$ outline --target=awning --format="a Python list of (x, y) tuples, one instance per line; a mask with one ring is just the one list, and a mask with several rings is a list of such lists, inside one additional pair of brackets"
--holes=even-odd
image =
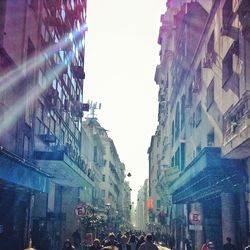
[(0, 179), (23, 187), (35, 190), (41, 192), (48, 192), (49, 188), (49, 176), (33, 166), (30, 163), (26, 162), (18, 156), (11, 153), (2, 148), (1, 147), (0, 154)]
[(62, 150), (52, 152), (42, 151), (34, 151), (34, 155), (37, 165), (41, 169), (48, 174), (53, 177), (53, 182), (54, 182), (60, 185), (72, 187), (80, 187), (84, 186), (89, 185), (93, 187), (95, 182), (89, 178), (87, 170), (83, 171), (73, 160), (72, 162), (71, 158)]
[(208, 147), (203, 149), (197, 157), (189, 164), (181, 175), (169, 187), (169, 191), (172, 196), (173, 203), (185, 203), (190, 202), (199, 201), (203, 199), (207, 199), (218, 196), (222, 192), (232, 192), (236, 191), (240, 189), (243, 182), (244, 174), (245, 176), (243, 165), (244, 167), (244, 162), (237, 160), (221, 159), (221, 152), (220, 148)]

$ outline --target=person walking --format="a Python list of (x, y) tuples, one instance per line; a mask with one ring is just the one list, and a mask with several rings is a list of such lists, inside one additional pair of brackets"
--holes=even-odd
[(153, 238), (151, 234), (147, 234), (146, 237), (146, 242), (142, 243), (139, 248), (139, 250), (159, 250), (157, 246), (153, 243)]
[(62, 250), (75, 250), (75, 248), (71, 243), (69, 239), (67, 239), (64, 243)]
[(117, 246), (119, 250), (131, 250), (131, 248), (129, 244), (127, 243), (128, 241), (128, 239), (126, 235), (122, 235), (121, 238), (121, 243)]
[[(145, 242), (145, 238), (144, 235), (141, 235), (139, 238), (138, 243), (137, 241), (136, 249), (138, 250), (142, 243), (143, 244)], [(249, 250), (250, 250), (250, 249), (249, 248)]]
[(91, 245), (90, 250), (100, 250), (102, 248), (101, 243), (99, 239), (95, 239), (93, 242), (92, 247)]
[(235, 244), (234, 246), (231, 242), (231, 238), (229, 237), (227, 237), (226, 240), (226, 242), (223, 246), (223, 250), (236, 250)]
[(137, 242), (136, 237), (133, 233), (130, 237), (128, 244), (130, 245), (131, 250), (136, 250), (137, 244)]
[(114, 233), (110, 233), (109, 236), (109, 240), (104, 244), (105, 248), (107, 246), (113, 246), (111, 247), (116, 246), (118, 245), (118, 243), (115, 239), (115, 237)]

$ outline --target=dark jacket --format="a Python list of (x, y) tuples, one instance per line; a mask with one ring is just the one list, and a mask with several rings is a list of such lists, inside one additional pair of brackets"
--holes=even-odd
[[(121, 243), (117, 245), (117, 246), (119, 250), (123, 250), (122, 245)], [(126, 244), (126, 250), (131, 250), (131, 248), (129, 244)]]
[(106, 246), (118, 246), (118, 242), (116, 241), (113, 242), (113, 243), (109, 241), (108, 241), (103, 245)]

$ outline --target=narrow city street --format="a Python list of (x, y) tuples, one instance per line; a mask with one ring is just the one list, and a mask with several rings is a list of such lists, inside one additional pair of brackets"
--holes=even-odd
[(156, 241), (160, 250), (250, 250), (250, 0), (33, 0), (0, 0), (0, 250), (156, 250)]

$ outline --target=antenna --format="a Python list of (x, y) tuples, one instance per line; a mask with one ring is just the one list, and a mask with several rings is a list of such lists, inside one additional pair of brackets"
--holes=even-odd
[(101, 108), (101, 103), (94, 102), (90, 101), (92, 102), (89, 102), (89, 113), (88, 117), (91, 118), (96, 118), (96, 114), (95, 112), (96, 110), (100, 110)]

